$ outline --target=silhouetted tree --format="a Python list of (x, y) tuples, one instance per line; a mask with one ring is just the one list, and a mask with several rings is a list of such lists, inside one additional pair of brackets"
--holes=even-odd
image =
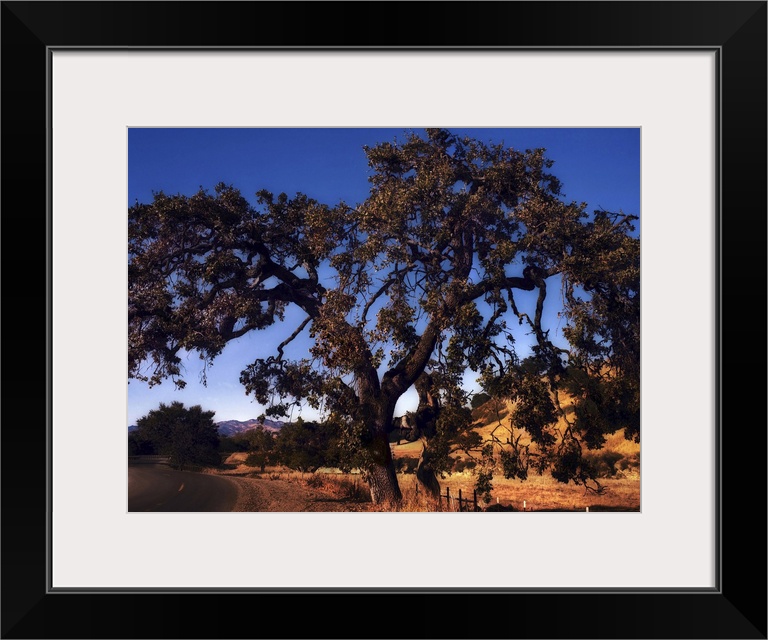
[(220, 461), (218, 450), (219, 438), (216, 426), (213, 421), (214, 411), (205, 411), (198, 405), (187, 408), (180, 402), (173, 402), (169, 405), (161, 403), (158, 409), (152, 410), (145, 416), (139, 419), (136, 424), (138, 428), (135, 433), (138, 440), (150, 442), (155, 453), (169, 456), (171, 464), (182, 469), (191, 465), (217, 465)]

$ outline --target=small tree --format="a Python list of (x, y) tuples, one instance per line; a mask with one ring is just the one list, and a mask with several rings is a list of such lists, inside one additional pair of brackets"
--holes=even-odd
[(249, 454), (246, 460), (246, 464), (259, 467), (263, 473), (268, 463), (273, 462), (276, 456), (275, 449), (275, 437), (273, 434), (262, 427), (257, 427), (248, 431), (240, 436), (246, 445), (246, 450)]
[(190, 465), (217, 465), (220, 461), (218, 452), (219, 436), (213, 419), (214, 411), (204, 411), (199, 404), (186, 409), (181, 402), (176, 401), (168, 405), (162, 404), (137, 421), (137, 439), (150, 442), (156, 453), (169, 456), (171, 464), (182, 469)]

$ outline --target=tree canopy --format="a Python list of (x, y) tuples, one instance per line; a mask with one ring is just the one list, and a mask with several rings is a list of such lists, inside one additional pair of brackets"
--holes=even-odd
[[(296, 196), (259, 191), (254, 206), (232, 185), (220, 184), (191, 196), (156, 193), (151, 203), (138, 203), (129, 209), (129, 376), (155, 384), (167, 378), (184, 386), (179, 351), (197, 351), (210, 366), (229, 341), (284, 320), (290, 305), (304, 314), (283, 342), (255, 355), (239, 378), (246, 392), (268, 407), (270, 415), (286, 415), (291, 406), (305, 403), (321, 412), (339, 433), (348, 462), (363, 469), (375, 502), (401, 498), (388, 443), (396, 401), (419, 382), (431, 411), (421, 430), (432, 471), (437, 471), (456, 447), (479, 452), (508, 476), (525, 478), (529, 467), (550, 471), (557, 480), (588, 485), (595, 478), (581, 452), (602, 446), (605, 434), (624, 428), (626, 437), (639, 439), (639, 241), (633, 233), (635, 216), (621, 212), (587, 211), (584, 203), (566, 202), (543, 149), (521, 151), (456, 136), (442, 129), (427, 129), (423, 134), (407, 133), (402, 140), (364, 148), (371, 172), (369, 197), (361, 204), (323, 204), (299, 192)], [(469, 435), (468, 397), (461, 380), (467, 370), (476, 371), (487, 394), (514, 400), (514, 424), (529, 433), (534, 449), (510, 438), (482, 444)], [(543, 307), (554, 289), (563, 339), (555, 339)], [(285, 348), (302, 333), (313, 339), (306, 356), (290, 359)], [(527, 291), (535, 299), (529, 308), (520, 302)], [(572, 400), (572, 409), (563, 407), (563, 393)], [(524, 334), (533, 347), (518, 344)]]
[(180, 402), (173, 402), (169, 405), (161, 403), (158, 409), (153, 410), (137, 421), (135, 437), (138, 442), (150, 443), (153, 453), (170, 456), (170, 464), (183, 469), (189, 466), (218, 464), (221, 460), (218, 452), (219, 438), (217, 427), (213, 421), (214, 411), (205, 411), (198, 405), (187, 408)]

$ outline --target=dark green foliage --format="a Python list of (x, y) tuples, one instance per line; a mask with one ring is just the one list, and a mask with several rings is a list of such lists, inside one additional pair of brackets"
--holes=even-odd
[(246, 446), (246, 450), (249, 454), (246, 460), (246, 464), (250, 466), (259, 467), (263, 473), (267, 465), (274, 463), (277, 458), (276, 451), (276, 438), (271, 432), (261, 427), (257, 427), (241, 434)]
[(144, 438), (138, 432), (134, 432), (128, 435), (128, 456), (141, 455), (152, 455), (156, 453), (151, 441)]
[(470, 410), (462, 406), (449, 405), (440, 409), (439, 416), (436, 422), (435, 436), (429, 442), (430, 461), (435, 473), (441, 474), (450, 471), (455, 461), (450, 454), (455, 451), (460, 450), (467, 451), (480, 445), (481, 440), (478, 434), (469, 430), (472, 422)]
[(239, 452), (244, 452), (248, 450), (248, 442), (243, 438), (243, 434), (236, 434), (231, 436), (220, 436), (219, 451), (223, 454), (229, 454)]
[(162, 404), (137, 421), (138, 429), (134, 432), (137, 439), (149, 442), (156, 453), (169, 456), (171, 464), (182, 469), (192, 466), (217, 465), (221, 462), (218, 450), (219, 438), (216, 426), (213, 421), (214, 411), (204, 411), (199, 404), (186, 409), (181, 402), (176, 401), (168, 405)]
[(505, 478), (517, 478), (521, 480), (527, 479), (528, 473), (528, 464), (526, 459), (520, 455), (519, 450), (502, 449), (499, 454), (499, 459), (503, 474)]
[(460, 473), (466, 470), (470, 471), (477, 466), (477, 462), (473, 460), (457, 459), (454, 462), (453, 467), (451, 471), (456, 473)]
[(587, 458), (582, 455), (581, 445), (576, 438), (571, 437), (563, 440), (557, 447), (557, 455), (553, 457), (552, 477), (560, 482), (565, 483), (572, 481), (577, 484), (585, 484), (597, 477), (597, 472), (593, 463)]
[(605, 478), (614, 477), (618, 471), (617, 465), (622, 469), (627, 469), (630, 465), (630, 461), (626, 459), (621, 453), (614, 451), (602, 451), (598, 452), (590, 452), (584, 455), (594, 470), (598, 478)]
[(475, 487), (478, 494), (485, 503), (490, 503), (492, 496), (491, 492), (493, 487), (492, 482), (493, 475), (491, 471), (485, 468), (477, 472), (477, 477)]
[(470, 406), (473, 410), (480, 407), (491, 399), (491, 396), (484, 392), (480, 392), (473, 395)]
[(532, 441), (544, 447), (554, 444), (555, 436), (549, 428), (557, 422), (557, 413), (548, 388), (538, 375), (524, 373), (515, 380), (512, 389), (511, 398), (517, 401), (511, 415), (512, 423), (516, 426), (524, 429), (531, 435)]
[(478, 496), (486, 503), (490, 503), (492, 496), (492, 488), (493, 470), (495, 466), (494, 449), (494, 445), (489, 443), (484, 446), (482, 450), (482, 458), (478, 469), (476, 469), (477, 476), (475, 486)]
[(302, 472), (314, 472), (321, 467), (342, 467), (339, 444), (339, 434), (331, 423), (304, 422), (300, 417), (296, 422), (284, 425), (274, 440), (274, 450), (273, 459), (283, 465)]

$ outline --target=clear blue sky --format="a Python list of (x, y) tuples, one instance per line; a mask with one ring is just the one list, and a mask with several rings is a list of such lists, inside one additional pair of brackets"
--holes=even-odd
[[(299, 191), (330, 205), (344, 199), (351, 206), (365, 199), (369, 190), (367, 162), (362, 147), (401, 137), (403, 129), (308, 128), (292, 129), (268, 128), (217, 128), (213, 129), (145, 128), (129, 130), (129, 204), (151, 201), (153, 191), (191, 195), (201, 187), (211, 190), (218, 181), (234, 185), (253, 203), (255, 192), (261, 189), (292, 195)], [(600, 208), (640, 215), (640, 129), (577, 128), (457, 129), (451, 131), (487, 142), (501, 142), (518, 149), (544, 147), (555, 164), (551, 170), (562, 182), (565, 201), (587, 202), (589, 210)], [(162, 402), (180, 401), (188, 406), (198, 404), (215, 412), (215, 421), (256, 418), (264, 409), (246, 396), (239, 382), (239, 372), (256, 358), (271, 354), (263, 350), (280, 342), (295, 327), (286, 325), (272, 327), (229, 343), (208, 373), (207, 388), (198, 383), (202, 362), (193, 353), (184, 359), (186, 389), (178, 392), (170, 381), (152, 388), (133, 379), (128, 386), (128, 425), (133, 423)], [(414, 408), (415, 394), (407, 394), (398, 406), (398, 414)]]

